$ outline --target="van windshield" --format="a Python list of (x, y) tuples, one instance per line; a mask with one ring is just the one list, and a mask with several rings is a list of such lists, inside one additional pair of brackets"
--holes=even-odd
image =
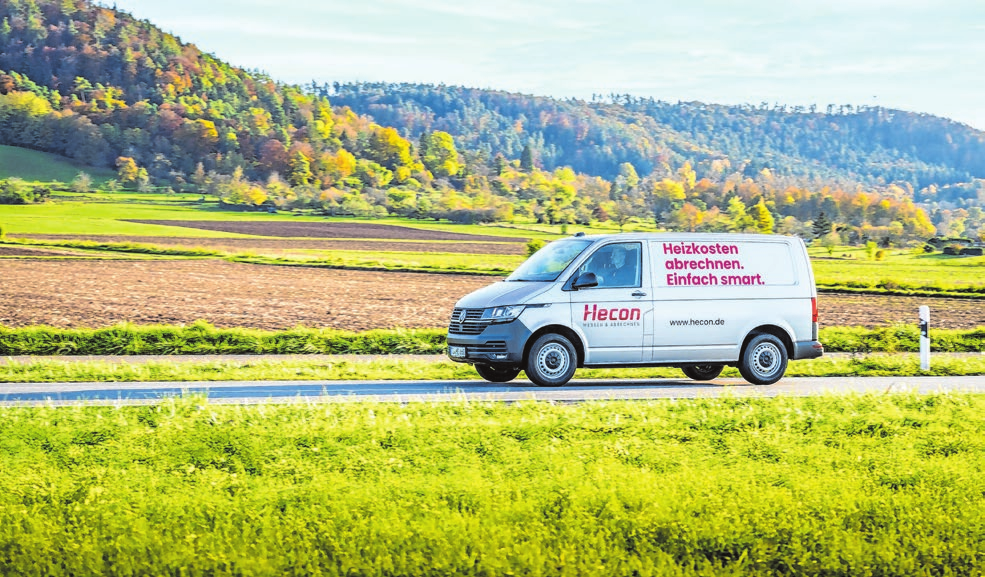
[(546, 245), (528, 259), (506, 279), (507, 281), (522, 282), (554, 282), (564, 269), (590, 245), (593, 241), (583, 240), (561, 240)]

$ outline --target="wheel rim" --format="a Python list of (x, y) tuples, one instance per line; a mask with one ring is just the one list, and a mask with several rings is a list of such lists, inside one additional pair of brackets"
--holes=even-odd
[(537, 359), (536, 366), (538, 371), (542, 376), (553, 379), (562, 375), (568, 370), (570, 363), (569, 353), (566, 348), (557, 343), (549, 343), (540, 349), (537, 355)]
[(707, 374), (711, 373), (716, 369), (716, 365), (695, 365), (694, 368), (695, 371), (700, 374)]
[(782, 358), (780, 349), (773, 343), (766, 342), (758, 345), (753, 351), (751, 368), (756, 375), (761, 378), (769, 378), (776, 374), (780, 368)]

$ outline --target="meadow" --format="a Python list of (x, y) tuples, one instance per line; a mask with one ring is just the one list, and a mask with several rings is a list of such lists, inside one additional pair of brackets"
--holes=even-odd
[(70, 159), (53, 154), (0, 144), (0, 179), (15, 177), (31, 182), (40, 182), (49, 183), (53, 181), (60, 183), (69, 183), (76, 177), (79, 172), (84, 171), (98, 181), (103, 181), (116, 178), (116, 173), (112, 170), (80, 165)]
[(0, 465), (6, 481), (0, 490), (0, 573), (24, 575), (546, 575), (975, 575), (985, 570), (980, 550), (985, 537), (982, 433), (985, 427), (985, 398), (979, 395), (891, 395), (586, 403), (568, 406), (543, 403), (356, 404), (215, 406), (197, 398), (173, 399), (145, 407), (0, 408)]

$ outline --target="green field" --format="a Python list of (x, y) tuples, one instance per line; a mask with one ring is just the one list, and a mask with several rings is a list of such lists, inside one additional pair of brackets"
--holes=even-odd
[(26, 234), (121, 235), (148, 236), (181, 236), (210, 238), (237, 237), (251, 237), (246, 235), (168, 226), (123, 222), (127, 220), (170, 220), (300, 222), (332, 222), (387, 224), (421, 229), (469, 234), (511, 237), (521, 239), (533, 237), (553, 238), (559, 235), (509, 227), (498, 227), (494, 225), (463, 225), (392, 217), (384, 219), (364, 219), (341, 217), (328, 217), (306, 214), (226, 211), (219, 209), (215, 201), (199, 203), (200, 195), (178, 194), (101, 193), (87, 194), (57, 193), (55, 202), (32, 205), (0, 205), (0, 222), (11, 235)]
[(90, 167), (77, 164), (70, 159), (47, 153), (12, 146), (0, 145), (0, 179), (15, 177), (34, 182), (56, 182), (69, 183), (75, 178), (79, 172), (86, 172), (97, 181), (103, 181), (116, 178), (116, 173), (110, 169)]
[(146, 407), (0, 408), (0, 572), (6, 575), (544, 575), (978, 575), (985, 569), (980, 543), (985, 542), (985, 460), (981, 432), (985, 427), (985, 396), (899, 394), (870, 396), (583, 403), (578, 405), (451, 403), (213, 406), (201, 399), (177, 399)]

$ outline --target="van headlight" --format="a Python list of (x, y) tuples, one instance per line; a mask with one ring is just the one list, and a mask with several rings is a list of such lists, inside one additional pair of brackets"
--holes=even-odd
[(513, 305), (507, 306), (488, 308), (484, 310), (481, 320), (492, 323), (505, 323), (512, 322), (521, 314), (525, 307), (524, 305)]

